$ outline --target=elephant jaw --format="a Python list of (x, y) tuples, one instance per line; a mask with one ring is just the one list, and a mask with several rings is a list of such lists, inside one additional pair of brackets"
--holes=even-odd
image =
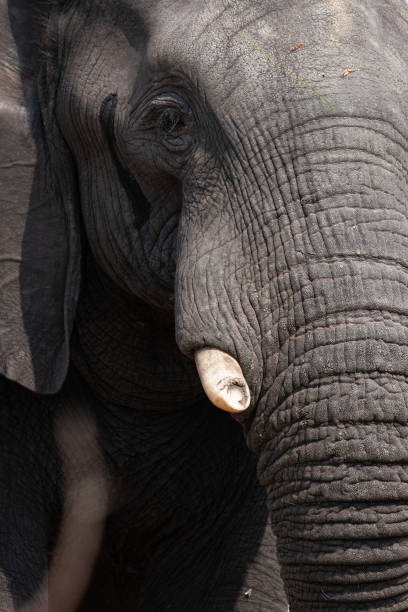
[(201, 348), (196, 351), (194, 357), (201, 383), (206, 394), (210, 401), (217, 407), (228, 412), (235, 413), (241, 412), (247, 409), (250, 403), (250, 391), (241, 369), (237, 361), (232, 357), (223, 351), (213, 348)]

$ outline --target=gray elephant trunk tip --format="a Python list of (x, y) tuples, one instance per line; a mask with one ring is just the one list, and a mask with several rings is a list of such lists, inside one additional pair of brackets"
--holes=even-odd
[(242, 372), (241, 368), (236, 360), (226, 353), (218, 349), (212, 348), (203, 348), (197, 350), (195, 354), (195, 360), (197, 368), (204, 391), (211, 402), (217, 407), (228, 412), (236, 413), (246, 410), (249, 406), (251, 398), (249, 388)]

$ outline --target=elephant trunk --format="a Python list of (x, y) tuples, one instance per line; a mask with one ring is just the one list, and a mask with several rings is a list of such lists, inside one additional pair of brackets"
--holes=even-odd
[[(315, 331), (315, 344), (285, 369), (260, 399), (248, 436), (250, 446), (259, 453), (259, 479), (267, 487), (272, 523), (277, 539), (283, 577), (291, 605), (291, 611), (342, 610), (367, 609), (388, 612), (406, 609), (408, 585), (408, 347), (407, 330), (401, 317), (377, 313), (366, 317), (337, 316), (337, 324), (325, 325), (324, 332)], [(299, 344), (312, 341), (305, 333)]]

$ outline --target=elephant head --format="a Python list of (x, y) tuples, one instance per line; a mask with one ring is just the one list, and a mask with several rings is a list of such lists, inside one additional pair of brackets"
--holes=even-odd
[[(133, 299), (139, 317), (157, 316), (166, 331), (165, 348), (173, 357), (173, 328), (180, 352), (196, 361), (204, 388), (215, 404), (237, 413), (251, 449), (259, 455), (259, 480), (266, 486), (285, 584), (292, 610), (354, 609), (403, 610), (407, 603), (408, 470), (408, 296), (407, 135), (408, 92), (406, 4), (400, 0), (351, 2), (347, 0), (202, 2), (122, 0), (39, 2), (12, 1), (3, 5), (1, 22), (10, 23), (6, 43), (11, 58), (1, 79), (1, 133), (6, 135), (2, 166), (1, 313), (0, 353), (3, 374), (36, 391), (49, 394), (61, 386), (68, 364), (70, 338), (82, 273), (84, 292), (96, 268), (104, 284)], [(180, 356), (171, 366), (186, 386), (195, 373)]]

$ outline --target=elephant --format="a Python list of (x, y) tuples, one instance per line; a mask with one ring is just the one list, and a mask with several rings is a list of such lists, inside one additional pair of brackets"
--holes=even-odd
[(405, 0), (207, 0), (1, 0), (0, 119), (1, 123), (0, 330), (1, 405), (0, 604), (1, 610), (233, 612), (313, 612), (324, 610), (395, 612), (408, 609), (408, 214), (408, 45), (408, 14)]

